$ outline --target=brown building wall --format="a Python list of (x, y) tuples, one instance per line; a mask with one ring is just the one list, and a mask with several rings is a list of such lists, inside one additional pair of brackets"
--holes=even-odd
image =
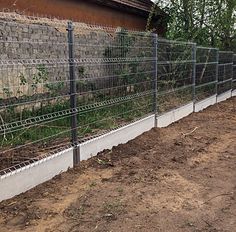
[[(139, 14), (128, 12), (128, 10), (124, 10), (101, 5), (89, 1), (75, 0), (0, 0), (0, 9), (6, 8), (12, 10), (17, 10), (26, 12), (30, 14), (48, 15), (55, 17), (61, 17), (67, 19), (101, 25), (105, 25), (115, 27), (121, 26), (128, 29), (145, 30), (147, 20), (147, 16)], [(163, 28), (159, 28), (159, 33), (162, 34)]]

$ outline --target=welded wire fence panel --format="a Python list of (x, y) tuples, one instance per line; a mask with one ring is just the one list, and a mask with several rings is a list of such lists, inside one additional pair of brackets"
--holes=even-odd
[(68, 74), (69, 70), (68, 63), (68, 49), (66, 23), (62, 22), (45, 21), (26, 17), (14, 17), (0, 14), (0, 29), (1, 33), (0, 44), (1, 53), (0, 58), (0, 138), (1, 145), (0, 154), (0, 170), (15, 165), (21, 165), (25, 162), (29, 163), (41, 158), (57, 150), (70, 144), (70, 118), (72, 111), (69, 102), (69, 87)]
[(80, 140), (84, 140), (121, 126), (147, 115), (153, 111), (153, 84), (155, 59), (153, 46), (154, 38), (152, 34), (141, 32), (133, 32), (120, 28), (115, 29), (107, 28), (86, 26), (82, 24), (75, 24), (74, 32), (75, 41), (74, 45), (75, 49), (76, 80), (77, 90), (78, 116), (79, 127), (78, 130)]
[(1, 144), (0, 155), (0, 175), (6, 172), (6, 168), (15, 165), (14, 169), (33, 162), (69, 146), (75, 146), (79, 143), (117, 128), (154, 113), (161, 114), (189, 103), (195, 100), (199, 101), (217, 93), (221, 94), (236, 87), (236, 59), (231, 52), (222, 52), (218, 53), (218, 49), (198, 47), (193, 43), (167, 40), (159, 38), (155, 34), (143, 32), (128, 31), (122, 28), (108, 28), (79, 23), (40, 18), (36, 18), (0, 12), (0, 140)]
[(226, 92), (231, 90), (232, 86), (233, 72), (233, 52), (227, 51), (220, 51), (219, 53), (219, 57), (218, 74), (218, 87), (217, 91), (218, 95), (219, 95)]
[(193, 84), (194, 66), (194, 54), (195, 44), (191, 43), (187, 43), (175, 41), (171, 41), (163, 39), (158, 39), (157, 58), (158, 61), (157, 66), (158, 73), (157, 92), (157, 96), (158, 112), (163, 113), (186, 104), (192, 101), (193, 93)]
[(214, 48), (197, 47), (196, 54), (196, 72), (195, 93), (195, 99), (196, 101), (200, 101), (206, 98), (214, 95), (217, 94), (217, 88), (218, 56), (218, 49)]
[(233, 91), (236, 90), (236, 54), (234, 54), (233, 59), (233, 74), (232, 89)]

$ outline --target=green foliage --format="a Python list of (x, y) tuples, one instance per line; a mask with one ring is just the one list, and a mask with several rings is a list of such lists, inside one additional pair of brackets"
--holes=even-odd
[(7, 98), (10, 98), (12, 96), (13, 92), (9, 90), (11, 89), (4, 87), (3, 90), (4, 95), (5, 94)]
[[(137, 118), (142, 116), (144, 112), (149, 114), (150, 110), (149, 105), (152, 99), (149, 95), (147, 98), (139, 99), (139, 102), (135, 100), (115, 105), (81, 113), (77, 114), (79, 124), (78, 133), (79, 137), (83, 138), (85, 136), (93, 135), (106, 130), (114, 129), (122, 123), (126, 123), (131, 121)], [(2, 134), (0, 137), (1, 145), (2, 147), (23, 145), (24, 144), (35, 141), (42, 140), (45, 144), (56, 139), (55, 138), (70, 138), (70, 117), (63, 117), (50, 122), (46, 122), (37, 124), (33, 126), (28, 127), (24, 127), (18, 131), (10, 133), (4, 136)], [(63, 102), (59, 102), (55, 104), (49, 104), (44, 106), (40, 109), (36, 109), (35, 111), (25, 109), (21, 112), (11, 112), (7, 113), (8, 117), (7, 118), (11, 121), (12, 119), (21, 117), (23, 119), (27, 119), (42, 115), (49, 114), (55, 112), (59, 112), (66, 109), (70, 108), (70, 104), (68, 100)], [(5, 122), (9, 122), (6, 119)]]
[(45, 66), (46, 65), (41, 64), (36, 67), (36, 73), (33, 75), (32, 80), (33, 81), (32, 86), (31, 84), (33, 90), (37, 90), (38, 84), (40, 84), (48, 80), (48, 72)]
[(85, 67), (81, 66), (78, 68), (79, 76), (79, 77), (83, 77), (85, 73)]
[[(188, 40), (193, 41), (199, 44), (199, 45), (217, 47), (228, 50), (232, 50), (236, 51), (236, 0), (201, 0), (197, 1), (191, 0), (165, 1), (161, 0), (157, 0), (156, 4), (166, 12), (169, 16), (168, 28), (167, 35), (168, 38), (178, 40)], [(156, 8), (154, 6), (152, 11), (150, 17), (153, 17)], [(151, 21), (149, 17), (148, 23)], [(146, 27), (149, 28), (149, 25)]]
[[(102, 84), (90, 79), (86, 79), (85, 67), (81, 66), (78, 70), (78, 73), (81, 78), (76, 81), (77, 92), (82, 94), (78, 95), (77, 102), (78, 107), (133, 94), (135, 92), (140, 92), (145, 91), (147, 87), (142, 84), (143, 81), (149, 81), (151, 77), (147, 74), (144, 74), (145, 68), (141, 63), (139, 59), (148, 55), (138, 49), (134, 50), (134, 44), (138, 43), (135, 36), (129, 33), (125, 30), (121, 29), (116, 35), (113, 46), (107, 47), (104, 53), (105, 58), (116, 58), (120, 59), (124, 58), (124, 62), (116, 62), (117, 66), (112, 66), (112, 74), (116, 78), (113, 89), (109, 82)], [(20, 73), (20, 86), (28, 85), (34, 90), (34, 94), (26, 96), (22, 96), (14, 102), (38, 102), (33, 106), (29, 105), (29, 107), (22, 108), (18, 107), (14, 112), (5, 112), (4, 119), (5, 123), (24, 120), (48, 114), (55, 112), (59, 112), (70, 108), (70, 102), (68, 97), (62, 100), (55, 98), (55, 101), (45, 100), (50, 96), (56, 96), (65, 91), (66, 84), (61, 81), (50, 83), (49, 73), (45, 65), (38, 65), (30, 82), (23, 73)], [(89, 110), (78, 113), (78, 136), (81, 138), (101, 133), (108, 130), (113, 129), (149, 113), (152, 110), (150, 105), (154, 97), (149, 95), (124, 102)], [(16, 146), (40, 140), (44, 143), (49, 143), (59, 137), (70, 138), (70, 123), (71, 117), (70, 116), (53, 120), (49, 122), (39, 122), (36, 124), (28, 126), (26, 125), (19, 128), (11, 133), (6, 134), (6, 137), (0, 137), (3, 146)], [(47, 91), (43, 93), (38, 91), (41, 85), (45, 86)], [(133, 57), (132, 61), (126, 62), (125, 58)], [(9, 97), (10, 95), (7, 88), (5, 92)], [(46, 99), (42, 102), (40, 98)]]
[(20, 72), (20, 77), (19, 75), (20, 81), (20, 86), (23, 86), (27, 84), (27, 80), (22, 72), (21, 74)]
[(119, 32), (116, 33), (116, 35), (114, 43), (115, 47), (112, 46), (105, 49), (104, 56), (108, 58), (126, 58), (131, 46), (133, 45), (135, 41), (135, 37), (130, 34), (129, 34), (127, 30), (123, 28), (121, 28)]
[(50, 83), (45, 84), (45, 86), (49, 91), (51, 95), (52, 96), (56, 95), (62, 91), (64, 89), (65, 85), (63, 81), (58, 81), (60, 82)]
[[(118, 59), (127, 58), (129, 53), (131, 50), (131, 45), (132, 47), (135, 41), (135, 38), (130, 35), (126, 29), (121, 28), (119, 32), (117, 33), (114, 41), (112, 46), (105, 49), (104, 56), (107, 58), (116, 58)], [(130, 83), (134, 82), (134, 76), (128, 74), (132, 73), (131, 72), (131, 68), (129, 63), (124, 63), (120, 60), (120, 64), (115, 67), (114, 74), (118, 76), (119, 79), (123, 80), (123, 83)]]
[[(115, 58), (120, 59), (119, 64), (113, 69), (113, 74), (118, 76), (120, 80), (122, 80), (125, 84), (129, 85), (137, 83), (141, 81), (149, 80), (150, 78), (147, 74), (143, 74), (146, 68), (142, 61), (140, 59), (146, 56), (152, 56), (152, 54), (146, 54), (149, 52), (148, 50), (138, 49), (135, 47), (142, 47), (141, 42), (142, 44), (142, 36), (137, 36), (134, 34), (130, 33), (126, 30), (122, 28), (116, 35), (112, 46), (106, 48), (104, 53), (104, 57), (109, 58)], [(132, 61), (124, 62), (121, 60), (127, 58), (131, 58), (132, 56)], [(149, 47), (148, 42), (145, 37), (145, 46)]]

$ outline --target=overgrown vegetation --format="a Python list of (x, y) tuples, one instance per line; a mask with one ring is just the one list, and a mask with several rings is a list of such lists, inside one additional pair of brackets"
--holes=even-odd
[[(117, 33), (111, 46), (106, 48), (104, 52), (104, 58), (127, 58), (134, 52), (132, 61), (128, 62), (117, 62), (110, 67), (107, 71), (107, 75), (112, 76), (113, 82), (109, 84), (109, 80), (104, 79), (99, 85), (92, 78), (86, 79), (86, 67), (80, 66), (77, 71), (79, 78), (76, 82), (76, 87), (78, 95), (77, 100), (78, 109), (81, 109), (78, 114), (78, 134), (79, 138), (101, 133), (127, 123), (148, 113), (152, 110), (152, 96), (145, 96), (134, 98), (106, 106), (106, 103), (99, 108), (91, 108), (91, 110), (83, 110), (81, 106), (87, 106), (94, 103), (103, 102), (149, 90), (151, 87), (149, 82), (151, 78), (150, 74), (142, 74), (145, 70), (145, 65), (140, 65), (140, 58), (145, 57), (145, 53), (132, 49), (136, 41), (134, 36), (122, 29), (121, 32)], [(30, 77), (22, 73), (19, 74), (20, 86), (28, 87), (32, 90), (31, 94), (27, 95), (19, 88), (16, 92), (21, 96), (14, 98), (15, 93), (7, 91), (11, 88), (5, 90), (5, 98), (1, 100), (2, 104), (8, 105), (2, 116), (4, 123), (26, 120), (55, 112), (59, 112), (70, 108), (70, 104), (69, 97), (60, 97), (70, 90), (65, 81), (51, 81), (50, 74), (48, 68), (44, 65), (37, 66), (31, 81)], [(55, 138), (66, 137), (70, 138), (70, 114), (65, 117), (62, 117), (32, 125), (19, 127), (16, 131), (1, 135), (2, 147), (16, 146), (40, 140), (46, 144)], [(17, 103), (22, 102), (22, 108), (17, 105)], [(31, 103), (26, 108), (27, 102)], [(54, 100), (47, 100), (52, 97)], [(44, 88), (39, 90), (39, 86)]]
[(160, 0), (156, 0), (148, 20), (147, 29), (150, 29), (150, 23), (152, 18), (156, 13), (157, 7), (160, 7), (168, 16), (169, 14), (168, 21), (167, 38), (171, 39), (187, 41), (193, 41), (200, 45), (204, 46), (208, 46), (217, 47), (223, 50), (227, 50), (236, 51), (236, 1), (234, 0), (183, 0), (173, 1), (175, 0), (168, 1)]

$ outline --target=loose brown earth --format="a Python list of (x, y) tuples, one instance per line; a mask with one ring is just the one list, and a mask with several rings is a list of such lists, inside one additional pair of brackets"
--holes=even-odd
[(206, 231), (210, 232), (217, 231), (236, 232), (236, 97), (214, 106), (201, 113), (196, 113), (164, 129), (154, 129), (126, 144), (115, 147), (110, 151), (105, 151), (98, 156), (82, 164), (78, 167), (32, 190), (13, 199), (0, 203), (0, 232), (18, 231), (73, 232), (77, 231), (114, 232), (159, 231), (174, 232), (185, 231), (189, 232)]

